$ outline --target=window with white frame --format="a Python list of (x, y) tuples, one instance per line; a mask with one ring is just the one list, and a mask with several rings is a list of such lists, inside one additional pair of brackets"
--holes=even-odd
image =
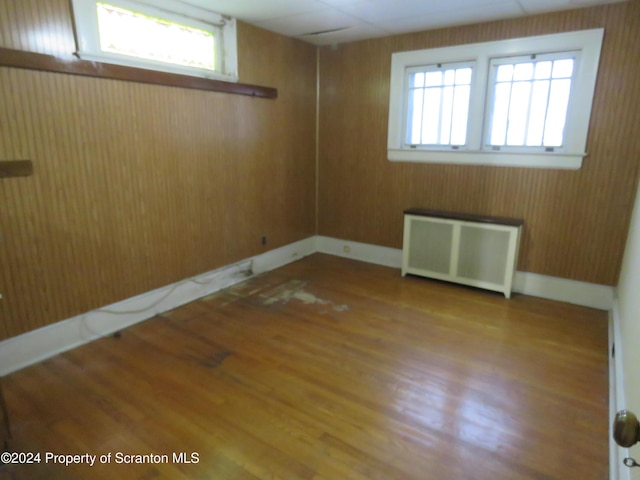
[(473, 63), (463, 64), (440, 64), (407, 69), (408, 81), (406, 143), (412, 145), (447, 146), (458, 146), (466, 144), (466, 133)]
[(549, 168), (580, 168), (585, 153), (587, 133), (603, 34), (603, 29), (592, 30), (416, 51), (395, 53), (392, 57), (388, 142), (388, 158), (394, 161), (405, 161), (519, 166)]
[(230, 81), (238, 81), (235, 19), (173, 0), (73, 0), (74, 16), (78, 38), (78, 55), (83, 59)]
[(563, 147), (565, 130), (574, 69), (577, 60), (578, 52), (567, 52), (554, 54), (496, 59), (491, 61), (489, 84), (490, 88), (487, 115), (486, 145), (491, 146), (494, 151), (511, 148), (515, 151), (538, 151), (553, 152)]

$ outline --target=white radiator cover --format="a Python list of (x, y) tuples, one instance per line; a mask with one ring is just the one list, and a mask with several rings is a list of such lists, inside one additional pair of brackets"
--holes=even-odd
[(479, 217), (453, 213), (447, 218), (446, 213), (415, 209), (405, 211), (402, 271), (402, 275), (411, 274), (464, 284), (476, 287), (502, 292), (506, 298), (510, 298), (517, 260), (522, 222), (514, 219), (504, 219), (502, 224), (499, 217)]

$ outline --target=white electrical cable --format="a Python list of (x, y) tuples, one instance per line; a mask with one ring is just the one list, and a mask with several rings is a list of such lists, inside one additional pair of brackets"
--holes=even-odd
[[(154, 308), (175, 292), (177, 288), (185, 284), (192, 283), (202, 286), (210, 285), (219, 280), (229, 269), (226, 269), (219, 272), (212, 277), (202, 280), (198, 280), (194, 277), (182, 280), (172, 285), (171, 288), (158, 299), (153, 302), (149, 305), (139, 309), (131, 310), (114, 310), (107, 308), (101, 308), (94, 310), (94, 312), (105, 313), (112, 315), (128, 315), (145, 313)], [(81, 330), (85, 330), (90, 334), (92, 338), (102, 338), (113, 334), (113, 332), (109, 333), (99, 333), (92, 329), (88, 317), (90, 312), (82, 315), (80, 320)], [(250, 278), (253, 274), (253, 261), (250, 262), (248, 269), (240, 270), (229, 275), (230, 278)]]

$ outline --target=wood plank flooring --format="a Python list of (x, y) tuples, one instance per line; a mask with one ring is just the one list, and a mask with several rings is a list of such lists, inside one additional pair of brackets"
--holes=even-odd
[[(444, 480), (551, 479), (605, 480), (608, 476), (608, 418), (607, 313), (521, 295), (508, 300), (497, 294), (419, 278), (401, 278), (398, 270), (317, 254), (125, 330), (120, 335), (101, 339), (3, 378), (3, 386), (12, 426), (11, 449), (20, 452), (39, 452), (43, 458), (38, 465), (0, 465), (0, 478), (93, 479), (358, 479)], [(46, 453), (96, 456), (95, 464), (65, 466), (44, 461)], [(174, 462), (173, 453), (179, 454), (198, 463)], [(130, 463), (153, 458), (163, 463)]]

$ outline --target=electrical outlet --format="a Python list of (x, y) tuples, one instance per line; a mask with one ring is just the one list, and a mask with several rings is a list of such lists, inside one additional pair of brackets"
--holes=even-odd
[(261, 240), (261, 244), (264, 245), (268, 244), (267, 243), (267, 238), (266, 236), (262, 236)]

